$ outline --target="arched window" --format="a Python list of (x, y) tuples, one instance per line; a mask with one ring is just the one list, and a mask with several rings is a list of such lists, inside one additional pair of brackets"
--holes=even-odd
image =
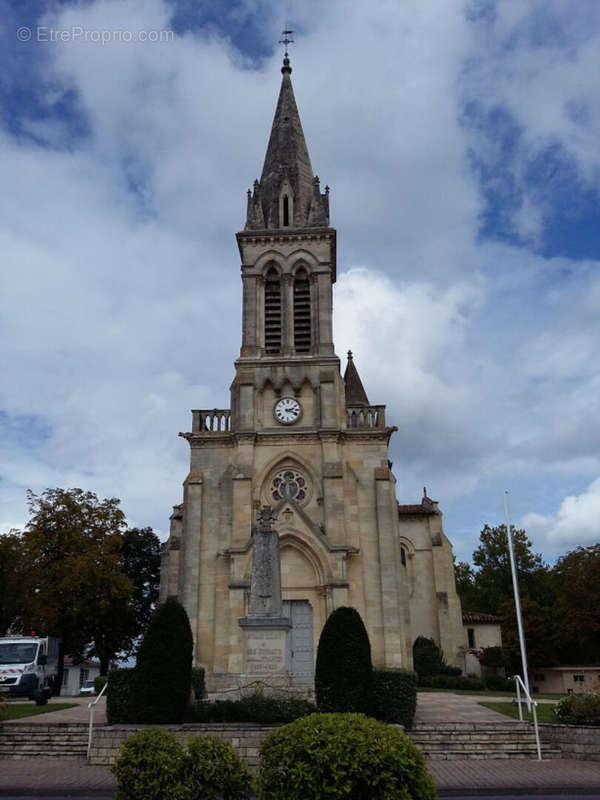
[(279, 275), (275, 269), (271, 268), (267, 273), (265, 280), (264, 305), (265, 319), (265, 349), (266, 353), (279, 353), (281, 350), (281, 287)]
[(293, 289), (293, 308), (294, 330), (294, 344), (296, 353), (305, 353), (310, 351), (311, 345), (311, 320), (310, 287), (307, 273), (304, 269), (300, 269), (295, 275)]

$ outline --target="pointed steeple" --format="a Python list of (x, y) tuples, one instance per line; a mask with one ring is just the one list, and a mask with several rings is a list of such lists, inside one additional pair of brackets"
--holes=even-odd
[(369, 402), (357, 370), (354, 364), (352, 351), (348, 351), (348, 360), (346, 369), (344, 374), (345, 392), (345, 396), (346, 406), (368, 406)]
[(249, 197), (246, 230), (265, 229), (328, 227), (329, 223), (329, 206), (328, 189), (321, 195), (318, 178), (314, 176), (290, 77), (292, 69), (286, 52), (282, 69), (282, 82), (260, 181), (254, 183), (254, 191)]

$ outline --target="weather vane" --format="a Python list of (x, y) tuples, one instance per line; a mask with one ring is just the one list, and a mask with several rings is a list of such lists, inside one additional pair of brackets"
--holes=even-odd
[(280, 44), (284, 44), (285, 50), (284, 57), (288, 57), (288, 45), (291, 43), (295, 43), (293, 39), (289, 38), (295, 31), (286, 28), (281, 32), (283, 37), (279, 42)]

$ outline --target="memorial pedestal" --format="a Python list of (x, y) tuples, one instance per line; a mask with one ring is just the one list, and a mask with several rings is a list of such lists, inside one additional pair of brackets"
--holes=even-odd
[(286, 683), (288, 678), (287, 657), (287, 635), (292, 626), (291, 620), (287, 617), (247, 616), (239, 620), (239, 624), (244, 633), (244, 672), (246, 679), (254, 678), (264, 680), (277, 679), (277, 683)]

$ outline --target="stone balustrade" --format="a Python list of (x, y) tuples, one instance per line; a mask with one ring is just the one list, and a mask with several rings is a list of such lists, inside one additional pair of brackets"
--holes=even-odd
[(362, 429), (385, 428), (385, 405), (376, 405), (374, 406), (347, 406), (347, 427), (350, 429)]
[(205, 410), (192, 410), (192, 432), (197, 433), (219, 433), (231, 431), (231, 411), (228, 409), (209, 409)]

